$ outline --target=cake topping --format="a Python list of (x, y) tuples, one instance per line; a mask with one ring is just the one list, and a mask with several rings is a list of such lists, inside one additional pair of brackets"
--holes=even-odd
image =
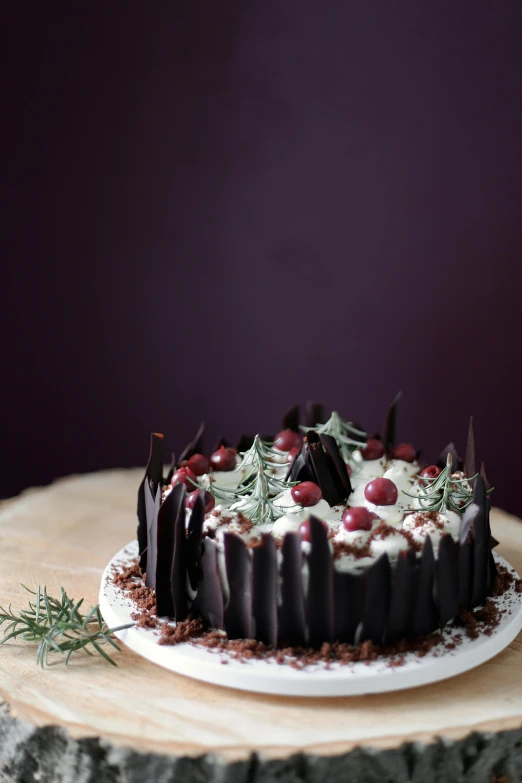
[(343, 513), (342, 521), (345, 529), (350, 532), (360, 530), (371, 531), (373, 521), (376, 516), (365, 507), (353, 507), (348, 509)]
[(171, 484), (173, 487), (179, 484), (184, 484), (189, 490), (194, 488), (197, 483), (196, 476), (190, 468), (186, 467), (182, 467), (175, 471), (172, 476), (171, 480)]
[(364, 494), (368, 502), (381, 506), (387, 506), (396, 505), (398, 498), (398, 492), (397, 487), (391, 479), (383, 478), (375, 478), (365, 486)]
[(304, 507), (315, 506), (322, 498), (322, 493), (320, 488), (315, 482), (305, 481), (298, 484), (291, 489), (291, 496), (296, 503)]
[(213, 453), (210, 458), (210, 465), (214, 471), (226, 472), (235, 470), (236, 466), (236, 453), (234, 449), (222, 446)]
[(187, 463), (187, 467), (197, 476), (201, 476), (209, 472), (209, 460), (202, 454), (198, 453), (193, 455), (188, 459)]
[(401, 443), (394, 447), (391, 453), (392, 458), (402, 460), (411, 463), (415, 462), (416, 456), (416, 452), (412, 444), (408, 443)]
[(430, 465), (422, 470), (419, 475), (422, 478), (428, 478), (433, 479), (439, 476), (441, 472), (441, 468), (435, 465)]
[(294, 431), (291, 429), (284, 429), (277, 434), (274, 440), (273, 446), (279, 450), (285, 452), (289, 452), (293, 449), (300, 449), (302, 442), (302, 437), (299, 433)]
[(203, 492), (205, 507), (204, 505), (204, 510), (205, 514), (210, 512), (214, 509), (215, 505), (215, 498), (210, 492), (206, 491), (199, 490), (195, 490), (188, 495), (186, 501), (186, 507), (190, 509), (194, 508), (197, 498), (201, 492)]
[(376, 460), (382, 458), (384, 455), (385, 451), (383, 443), (377, 439), (373, 438), (368, 440), (365, 446), (361, 450), (361, 454), (364, 460)]
[[(302, 540), (310, 543), (312, 539), (311, 538), (311, 529), (310, 518), (307, 518), (300, 526), (298, 531), (300, 535)], [(316, 518), (314, 518), (322, 524), (326, 532), (329, 530), (328, 525), (324, 520), (319, 520)]]

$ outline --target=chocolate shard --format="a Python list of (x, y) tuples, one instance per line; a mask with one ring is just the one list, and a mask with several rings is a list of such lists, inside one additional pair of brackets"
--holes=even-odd
[(376, 644), (382, 644), (389, 611), (391, 587), (391, 569), (387, 554), (383, 553), (379, 558), (366, 572), (366, 595), (362, 623), (360, 641), (371, 641)]
[(196, 596), (192, 606), (192, 614), (201, 617), (206, 627), (224, 630), (224, 607), (223, 594), (218, 565), (218, 547), (215, 541), (207, 537), (202, 541), (202, 553), (201, 557), (202, 571), (201, 578), (198, 584)]
[(435, 558), (431, 538), (427, 535), (423, 547), (420, 562), (417, 573), (416, 598), (413, 619), (413, 635), (425, 635), (431, 633), (438, 627), (439, 621), (439, 613), (434, 598)]
[(414, 550), (407, 550), (400, 553), (392, 578), (391, 598), (385, 634), (386, 643), (411, 636), (414, 607), (415, 595), (416, 560)]
[(397, 437), (398, 415), (400, 405), (402, 397), (402, 392), (399, 392), (389, 408), (384, 421), (382, 440), (386, 454), (390, 454), (396, 444)]
[(255, 629), (255, 638), (267, 645), (275, 647), (277, 643), (278, 632), (277, 617), (277, 588), (278, 584), (277, 561), (277, 551), (275, 541), (271, 534), (263, 534), (261, 544), (253, 549), (253, 614)]
[[(255, 436), (246, 434), (242, 434), (239, 439), (236, 446), (236, 450), (240, 453), (245, 452), (249, 450), (253, 444)], [(227, 443), (222, 445), (228, 445)], [(217, 448), (213, 449), (217, 451)]]
[(308, 455), (309, 447), (308, 443), (304, 442), (299, 452), (291, 463), (285, 478), (286, 481), (294, 481), (298, 482), (307, 481), (312, 481), (317, 483), (317, 479)]
[(186, 496), (184, 491), (182, 497), (183, 502), (179, 504), (176, 518), (174, 521), (174, 545), (171, 574), (171, 590), (174, 609), (174, 616), (177, 622), (187, 619), (188, 613), (187, 572), (187, 546), (186, 523)]
[(321, 434), (320, 440), (326, 452), (330, 458), (336, 475), (340, 484), (339, 489), (344, 495), (343, 500), (346, 500), (352, 491), (352, 487), (346, 464), (342, 457), (336, 439), (329, 435)]
[(335, 641), (354, 644), (357, 629), (362, 619), (365, 599), (365, 573), (355, 574), (334, 570), (334, 637)]
[(333, 642), (333, 574), (332, 557), (325, 528), (322, 521), (310, 515), (309, 522), (310, 526), (311, 548), (308, 558), (308, 568), (309, 574), (306, 610), (309, 636), (309, 643), (311, 647), (319, 647), (325, 642)]
[(174, 606), (171, 585), (174, 550), (175, 526), (181, 510), (185, 511), (185, 498), (186, 492), (183, 483), (175, 486), (161, 505), (158, 513), (157, 532), (156, 586), (155, 591), (157, 612), (158, 616), (174, 617)]
[(496, 548), (499, 544), (500, 543), (492, 534), (490, 538), (491, 545), (491, 549), (492, 549)]
[(453, 442), (450, 442), (441, 452), (438, 457), (436, 461), (436, 465), (442, 469), (446, 467), (448, 454), (451, 454), (452, 462), (452, 472), (455, 472), (459, 470), (462, 464), (462, 460), (458, 455), (456, 448)]
[(307, 434), (307, 449), (302, 451), (305, 455), (305, 463), (311, 473), (315, 475), (315, 482), (320, 486), (323, 497), (331, 507), (342, 503), (347, 499), (346, 486), (339, 478), (335, 464), (332, 458), (324, 448), (322, 440), (323, 436), (318, 435), (315, 431), (311, 430)]
[(252, 631), (251, 561), (247, 546), (241, 538), (233, 533), (225, 533), (224, 539), (226, 572), (229, 589), (229, 597), (225, 609), (225, 629), (229, 639), (251, 638)]
[(296, 404), (289, 409), (284, 415), (282, 419), (282, 425), (281, 430), (289, 429), (295, 432), (300, 432), (299, 426), (300, 420), (300, 408), (298, 404)]
[(489, 510), (484, 479), (479, 474), (474, 482), (473, 495), (473, 505), (477, 507), (478, 511), (474, 513), (472, 525), (474, 541), (474, 559), (472, 596), (471, 601), (473, 607), (484, 603), (488, 594), (489, 572), (490, 537), (489, 526)]
[(282, 561), (280, 569), (281, 583), (281, 604), (279, 613), (278, 642), (279, 646), (304, 646), (306, 642), (306, 628), (303, 589), (302, 582), (302, 565), (301, 538), (298, 533), (287, 533), (284, 537), (281, 551)]
[(141, 483), (138, 490), (137, 509), (138, 522), (137, 535), (140, 558), (140, 568), (145, 572), (147, 565), (147, 524), (145, 498), (145, 479), (150, 480), (154, 486), (153, 493), (155, 493), (156, 486), (162, 482), (163, 472), (164, 448), (164, 436), (160, 433), (151, 433), (150, 448), (149, 456), (144, 478)]
[(444, 534), (440, 539), (437, 562), (436, 575), (436, 583), (439, 608), (439, 624), (441, 628), (448, 622), (457, 616), (459, 608), (459, 555), (458, 546), (450, 534)]
[(326, 421), (323, 404), (311, 401), (306, 402), (304, 422), (305, 427), (314, 427)]
[(145, 499), (147, 523), (147, 558), (148, 562), (146, 574), (146, 586), (155, 588), (156, 578), (157, 550), (158, 522), (158, 515), (161, 502), (162, 487), (158, 484), (155, 496), (153, 496), (150, 483), (147, 479), (145, 483)]
[(198, 495), (190, 516), (187, 532), (186, 543), (186, 567), (190, 585), (192, 590), (196, 590), (202, 575), (201, 553), (202, 547), (202, 535), (205, 516), (204, 508), (205, 504), (204, 496), (206, 490), (201, 490)]
[(464, 471), (467, 477), (470, 478), (474, 476), (476, 472), (475, 461), (475, 447), (473, 425), (473, 417), (470, 417), (470, 420), (468, 432), (466, 449), (464, 461)]
[(481, 462), (480, 473), (484, 481), (486, 487), (486, 491), (490, 489), (490, 484), (487, 478), (484, 462)]
[(199, 427), (195, 437), (189, 443), (182, 452), (179, 457), (179, 464), (187, 460), (196, 453), (203, 453), (204, 449), (204, 444), (203, 439), (205, 427), (204, 421), (202, 422)]
[(459, 592), (459, 610), (464, 611), (469, 610), (472, 606), (472, 595), (474, 579), (473, 577), (474, 555), (474, 542), (472, 534), (472, 530), (474, 518), (480, 511), (479, 507), (472, 503), (466, 510), (461, 520), (459, 532), (458, 572)]

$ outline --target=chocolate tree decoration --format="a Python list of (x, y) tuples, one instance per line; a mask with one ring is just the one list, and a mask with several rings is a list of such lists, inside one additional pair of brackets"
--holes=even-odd
[(442, 627), (457, 616), (459, 607), (459, 557), (458, 546), (450, 534), (444, 534), (440, 539), (436, 569), (436, 578), (439, 608), (439, 625)]
[(416, 598), (413, 619), (413, 635), (425, 635), (431, 633), (438, 627), (439, 615), (434, 598), (435, 560), (431, 538), (427, 536), (424, 543), (420, 562), (417, 575)]
[(255, 624), (255, 638), (268, 645), (276, 646), (277, 642), (277, 555), (275, 540), (272, 535), (263, 534), (261, 545), (255, 547), (253, 551), (253, 616)]
[(251, 572), (251, 562), (247, 546), (240, 537), (232, 533), (225, 533), (224, 539), (226, 571), (229, 589), (229, 597), (225, 609), (225, 629), (229, 639), (244, 638), (250, 638), (252, 629)]
[(295, 432), (299, 432), (300, 409), (298, 404), (296, 404), (289, 409), (284, 415), (282, 419), (282, 429), (289, 429)]
[(383, 553), (379, 558), (366, 572), (366, 597), (363, 615), (360, 642), (369, 640), (379, 645), (383, 639), (390, 605), (391, 569), (387, 554)]
[(302, 430), (314, 431), (320, 435), (325, 435), (332, 436), (336, 441), (340, 452), (345, 463), (349, 460), (354, 450), (365, 446), (367, 434), (358, 428), (351, 422), (343, 420), (338, 413), (334, 411), (325, 423), (318, 424), (311, 428), (301, 427)]
[(185, 448), (179, 456), (179, 464), (187, 460), (196, 453), (203, 453), (204, 449), (203, 439), (205, 424), (202, 422), (199, 427), (195, 437)]
[(464, 464), (464, 471), (466, 476), (470, 477), (474, 476), (476, 472), (475, 463), (475, 447), (473, 425), (473, 417), (470, 418)]
[(470, 479), (475, 480), (479, 474), (464, 478), (455, 478), (452, 471), (453, 459), (452, 453), (448, 451), (446, 459), (446, 465), (437, 478), (422, 477), (423, 484), (419, 484), (418, 494), (414, 495), (404, 492), (407, 496), (416, 498), (421, 509), (426, 512), (439, 512), (443, 513), (447, 510), (460, 514), (473, 502), (473, 491), (470, 485)]
[(309, 634), (309, 644), (313, 647), (319, 647), (325, 642), (333, 642), (333, 573), (332, 558), (328, 542), (327, 533), (322, 522), (313, 516), (309, 518), (310, 526), (311, 550), (308, 559), (308, 568), (309, 572), (307, 606), (307, 619)]
[(147, 523), (145, 499), (145, 482), (147, 479), (153, 483), (155, 493), (156, 486), (162, 482), (163, 463), (164, 455), (164, 439), (162, 433), (152, 433), (151, 438), (150, 453), (144, 477), (138, 489), (137, 506), (138, 525), (137, 532), (140, 560), (140, 567), (142, 571), (146, 571), (147, 563)]
[(476, 606), (484, 603), (488, 593), (490, 541), (487, 494), (484, 479), (478, 474), (474, 481), (473, 503), (478, 509), (473, 518), (474, 554), (472, 605)]
[(182, 515), (184, 520), (186, 491), (184, 484), (178, 484), (173, 488), (160, 507), (158, 515), (158, 520), (156, 578), (156, 586), (155, 591), (157, 612), (158, 616), (174, 617), (174, 605), (172, 595), (172, 572), (174, 552), (175, 531), (177, 520)]
[(282, 561), (280, 569), (281, 581), (281, 604), (279, 614), (279, 646), (304, 646), (306, 641), (306, 629), (302, 577), (302, 565), (301, 538), (298, 533), (287, 533), (284, 537), (281, 551)]
[(451, 456), (451, 473), (458, 471), (462, 465), (462, 461), (458, 454), (453, 442), (450, 442), (440, 453), (436, 461), (436, 465), (441, 468), (444, 468), (448, 463), (448, 457)]
[(407, 637), (411, 633), (415, 598), (415, 583), (416, 569), (415, 554), (413, 550), (408, 550), (399, 553), (399, 557), (393, 574), (391, 598), (385, 636), (386, 643)]
[(195, 616), (200, 616), (207, 628), (224, 629), (224, 604), (217, 557), (218, 553), (218, 546), (215, 541), (207, 537), (202, 542), (202, 553), (201, 557), (202, 575), (197, 587), (197, 593), (192, 606), (192, 611)]
[(355, 574), (334, 570), (334, 640), (354, 644), (357, 629), (361, 621), (363, 614), (365, 595), (365, 573)]
[(157, 528), (158, 522), (158, 515), (161, 502), (161, 498), (162, 488), (160, 484), (157, 487), (155, 497), (152, 493), (150, 482), (147, 479), (144, 484), (147, 525), (147, 557), (146, 586), (154, 588), (156, 581), (157, 547), (157, 538), (158, 532)]
[(397, 436), (397, 428), (399, 407), (402, 397), (402, 392), (399, 392), (392, 403), (386, 415), (383, 427), (383, 431), (382, 442), (384, 446), (386, 454), (390, 454), (396, 444)]
[(195, 591), (202, 577), (201, 553), (202, 547), (202, 535), (205, 516), (204, 508), (205, 504), (204, 495), (205, 491), (201, 490), (198, 495), (190, 516), (186, 538), (186, 565), (190, 586)]
[(324, 409), (322, 404), (310, 401), (309, 400), (306, 404), (304, 422), (305, 429), (310, 429), (315, 427), (321, 422), (325, 421)]

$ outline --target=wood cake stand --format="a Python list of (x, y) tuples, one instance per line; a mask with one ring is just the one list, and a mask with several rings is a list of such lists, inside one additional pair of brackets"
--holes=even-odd
[[(341, 698), (301, 698), (266, 696), (212, 686), (168, 672), (123, 648), (115, 657), (118, 667), (78, 654), (66, 668), (62, 663), (41, 671), (36, 665), (34, 645), (10, 642), (0, 648), (0, 781), (147, 783), (179, 781), (183, 783), (284, 782), (401, 781), (512, 781), (522, 781), (522, 633), (505, 651), (476, 669), (443, 682), (400, 692)], [(106, 471), (63, 479), (48, 487), (28, 490), (19, 497), (0, 504), (0, 605), (21, 608), (28, 599), (19, 583), (32, 587), (45, 584), (52, 596), (63, 586), (70, 596), (96, 604), (103, 569), (114, 553), (132, 538), (136, 523), (136, 493), (143, 469)], [(519, 519), (495, 509), (492, 515), (493, 535), (502, 542), (497, 550), (522, 574), (522, 525)]]

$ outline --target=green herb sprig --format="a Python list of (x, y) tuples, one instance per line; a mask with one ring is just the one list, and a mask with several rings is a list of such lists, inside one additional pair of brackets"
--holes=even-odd
[(320, 434), (325, 434), (334, 437), (338, 445), (343, 459), (347, 462), (355, 450), (362, 447), (366, 444), (367, 433), (359, 429), (351, 422), (343, 420), (337, 411), (333, 411), (328, 421), (323, 424), (319, 424), (313, 427), (300, 427), (304, 432), (311, 429)]
[[(443, 512), (448, 510), (461, 514), (473, 502), (473, 495), (472, 482), (477, 478), (478, 473), (473, 476), (460, 479), (455, 478), (452, 473), (452, 456), (448, 453), (446, 466), (436, 478), (423, 477), (421, 486), (418, 494), (414, 495), (404, 491), (404, 494), (417, 499), (421, 510), (427, 512)], [(489, 489), (488, 494), (493, 490)]]
[(36, 662), (43, 667), (49, 664), (49, 653), (54, 652), (63, 656), (67, 665), (73, 652), (81, 650), (90, 655), (98, 654), (112, 665), (117, 665), (102, 646), (109, 644), (118, 651), (119, 646), (112, 635), (117, 631), (132, 627), (133, 623), (109, 629), (103, 619), (98, 605), (94, 606), (85, 615), (80, 611), (84, 599), (74, 602), (61, 587), (61, 599), (48, 596), (45, 586), (34, 591), (22, 585), (35, 599), (28, 602), (28, 607), (15, 614), (10, 605), (7, 611), (0, 606), (0, 627), (7, 623), (4, 635), (0, 640), (0, 645), (14, 638), (20, 638), (26, 641), (38, 643)]

